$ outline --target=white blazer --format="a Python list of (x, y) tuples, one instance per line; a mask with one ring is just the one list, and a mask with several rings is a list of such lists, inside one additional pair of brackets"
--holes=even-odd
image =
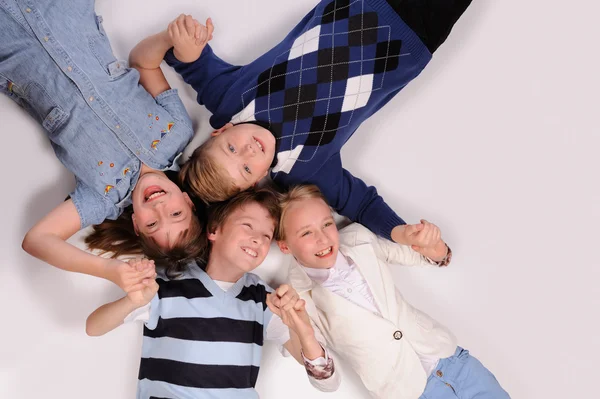
[(289, 271), (290, 283), (307, 303), (306, 308), (312, 321), (326, 340), (326, 345), (347, 361), (361, 378), (365, 386), (375, 398), (388, 399), (418, 399), (425, 389), (427, 376), (416, 352), (431, 357), (445, 358), (453, 355), (457, 346), (456, 340), (452, 333), (427, 315), (407, 303), (396, 289), (387, 263), (397, 263), (407, 265), (430, 265), (427, 259), (409, 247), (400, 245), (378, 237), (362, 225), (354, 223), (340, 231), (340, 253), (351, 258), (366, 281), (373, 295), (381, 316), (371, 312), (324, 288), (310, 279), (302, 267), (292, 258)]

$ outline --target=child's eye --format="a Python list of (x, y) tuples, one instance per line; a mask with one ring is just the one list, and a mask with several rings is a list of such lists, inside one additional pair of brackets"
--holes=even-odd
[(307, 231), (303, 233), (302, 232), (301, 237), (304, 237), (310, 234), (310, 233), (311, 232)]
[(232, 145), (228, 145), (228, 147), (230, 151), (230, 152), (235, 153), (235, 149)]
[(332, 225), (334, 223), (330, 222), (326, 222), (324, 226), (324, 227), (328, 227)]
[(149, 228), (153, 228), (152, 227), (156, 226), (157, 222), (156, 221), (149, 224), (147, 224), (148, 229)]
[(243, 223), (243, 225), (249, 227), (251, 229), (252, 229), (252, 225), (248, 223)]
[(244, 165), (244, 170), (249, 174), (251, 174), (251, 172), (250, 168), (246, 165)]
[(175, 212), (171, 215), (174, 217), (180, 216), (182, 213), (181, 211), (176, 211), (178, 212)]
[(270, 241), (271, 240), (271, 236), (267, 235), (265, 235), (265, 239), (266, 237), (268, 241), (269, 240)]

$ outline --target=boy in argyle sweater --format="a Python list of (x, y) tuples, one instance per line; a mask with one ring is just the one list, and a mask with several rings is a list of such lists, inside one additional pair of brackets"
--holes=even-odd
[(362, 122), (378, 110), (423, 70), (440, 44), (446, 39), (453, 25), (470, 3), (470, 0), (323, 0), (303, 18), (281, 43), (248, 65), (236, 66), (221, 60), (206, 43), (212, 38), (213, 25), (209, 18), (204, 26), (184, 14), (165, 31), (146, 39), (146, 68), (158, 68), (163, 57), (197, 91), (197, 101), (213, 113), (209, 123), (216, 129), (209, 140), (195, 150), (189, 161), (182, 168), (180, 177), (186, 189), (206, 202), (220, 201), (252, 186), (269, 173), (275, 182), (284, 187), (300, 183), (316, 184), (337, 212), (368, 227), (374, 233), (403, 244), (421, 245), (413, 231), (405, 228), (405, 223), (381, 198), (374, 187), (370, 187), (342, 167), (340, 150)]

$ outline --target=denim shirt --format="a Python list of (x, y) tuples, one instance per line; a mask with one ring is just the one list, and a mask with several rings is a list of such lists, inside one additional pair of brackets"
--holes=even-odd
[(102, 27), (102, 18), (94, 13), (94, 2), (90, 0), (0, 0), (0, 90), (28, 111), (43, 127), (59, 160), (76, 176), (76, 187), (71, 196), (79, 214), (82, 228), (102, 222), (106, 218), (115, 219), (127, 205), (131, 204), (131, 192), (137, 182), (142, 163), (156, 170), (178, 170), (177, 159), (193, 135), (191, 120), (175, 90), (168, 90), (154, 98), (139, 85), (139, 73), (114, 56), (108, 39)]

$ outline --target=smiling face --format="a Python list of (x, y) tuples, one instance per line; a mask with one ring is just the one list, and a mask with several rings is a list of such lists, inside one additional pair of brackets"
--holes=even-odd
[(324, 269), (331, 268), (335, 263), (339, 247), (339, 234), (329, 207), (321, 198), (304, 198), (292, 202), (287, 209), (282, 224), (285, 237), (277, 243), (284, 253), (293, 255), (299, 263), (306, 267)]
[(136, 232), (152, 239), (161, 249), (169, 249), (178, 239), (181, 233), (189, 228), (193, 213), (193, 205), (188, 195), (180, 190), (177, 185), (167, 178), (163, 172), (152, 172), (141, 175), (132, 193), (133, 211), (132, 219)]
[(234, 276), (233, 281), (240, 277), (245, 273), (253, 270), (262, 263), (268, 253), (275, 228), (275, 221), (267, 209), (256, 202), (245, 203), (226, 217), (223, 223), (207, 235), (211, 243), (211, 247), (207, 272), (211, 275), (210, 269), (219, 269), (217, 279), (223, 279), (230, 276)]
[(230, 123), (213, 133), (213, 141), (207, 154), (224, 168), (239, 189), (244, 190), (252, 186), (266, 175), (274, 158), (275, 148), (275, 139), (271, 132), (264, 128), (253, 124), (244, 124), (234, 125)]

